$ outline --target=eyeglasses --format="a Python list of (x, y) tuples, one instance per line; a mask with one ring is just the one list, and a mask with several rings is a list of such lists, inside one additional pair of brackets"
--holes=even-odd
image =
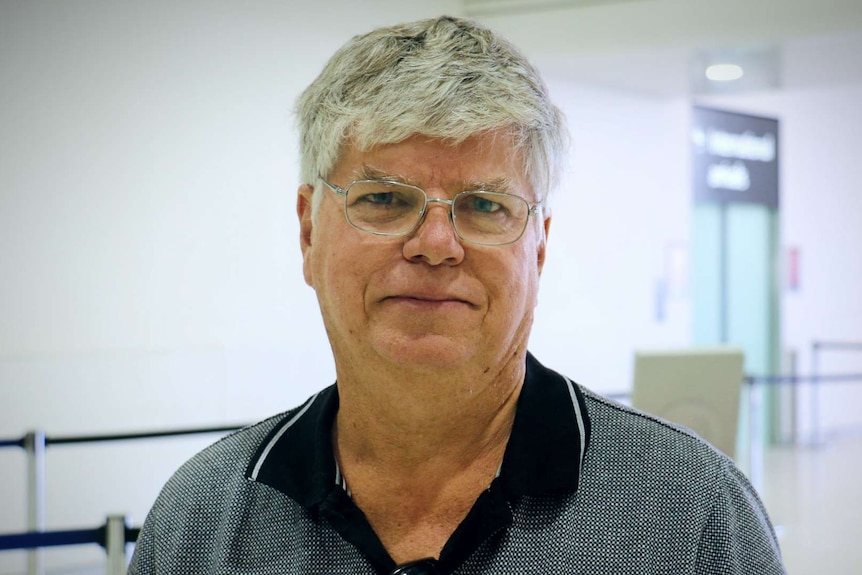
[(400, 565), (393, 571), (389, 575), (436, 575), (439, 573), (436, 560), (432, 558), (427, 558)]
[(531, 206), (524, 198), (512, 194), (487, 191), (466, 191), (458, 193), (451, 199), (431, 198), (419, 187), (398, 182), (382, 180), (357, 180), (342, 188), (321, 179), (326, 186), (344, 199), (344, 213), (349, 224), (356, 229), (372, 234), (383, 236), (404, 236), (416, 230), (422, 222), (427, 212), (429, 203), (448, 204), (450, 221), (457, 236), (465, 242), (484, 245), (503, 245), (515, 242), (523, 235), (530, 217), (539, 213), (541, 202)]

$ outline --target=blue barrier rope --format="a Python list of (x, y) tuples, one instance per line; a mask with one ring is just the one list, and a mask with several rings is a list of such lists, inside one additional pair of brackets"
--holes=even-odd
[(853, 350), (862, 351), (862, 342), (849, 342), (827, 341), (822, 341), (818, 342), (813, 342), (813, 347), (817, 349), (848, 350)]
[[(45, 445), (58, 444), (87, 443), (110, 441), (155, 438), (197, 434), (232, 432), (240, 429), (243, 425), (225, 426), (178, 430), (131, 433), (79, 436), (45, 437)], [(13, 446), (24, 447), (24, 438), (0, 440), (0, 448)]]
[[(862, 374), (834, 374), (832, 375), (806, 376), (780, 376), (776, 375), (762, 376), (744, 376), (744, 383), (748, 385), (756, 385), (760, 384), (773, 385), (795, 385), (801, 383), (830, 383), (853, 382), (862, 382)], [(614, 392), (601, 393), (603, 396), (615, 400), (624, 400), (631, 397), (631, 391), (618, 391)]]
[(105, 546), (105, 527), (92, 529), (39, 532), (29, 532), (16, 534), (0, 535), (0, 550), (27, 549), (56, 546), (76, 545), (83, 544), (96, 543)]
[(190, 429), (147, 432), (116, 434), (94, 435), (81, 436), (51, 437), (46, 437), (46, 445), (57, 444), (84, 443), (123, 440), (156, 438), (163, 437), (197, 434), (212, 433), (225, 433), (235, 431), (243, 426), (241, 425), (233, 425), (231, 426), (225, 426)]
[(862, 381), (862, 374), (831, 374), (833, 375), (801, 376), (745, 376), (745, 382), (749, 384), (789, 384), (794, 385), (800, 383), (833, 383)]
[[(43, 547), (76, 545), (96, 543), (105, 548), (106, 543), (106, 525), (94, 529), (47, 531), (43, 532), (29, 532), (13, 534), (0, 535), (0, 551), (9, 550), (43, 548)], [(139, 527), (125, 527), (124, 539), (126, 543), (136, 542), (141, 530)]]

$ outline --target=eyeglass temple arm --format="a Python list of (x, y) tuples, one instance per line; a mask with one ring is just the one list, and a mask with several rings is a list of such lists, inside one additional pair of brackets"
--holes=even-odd
[(347, 190), (337, 185), (331, 183), (321, 178), (320, 177), (320, 181), (326, 185), (330, 189), (337, 194), (341, 196), (346, 196)]

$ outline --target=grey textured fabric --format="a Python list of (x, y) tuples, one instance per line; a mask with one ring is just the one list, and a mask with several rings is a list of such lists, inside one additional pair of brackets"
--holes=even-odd
[[(605, 575), (649, 574), (678, 575), (768, 575), (784, 573), (776, 539), (765, 511), (753, 488), (731, 461), (689, 431), (615, 403), (578, 387), (574, 388), (588, 415), (588, 444), (549, 446), (558, 457), (584, 458), (576, 478), (577, 489), (507, 497), (510, 523), (477, 543), (451, 571), (460, 575), (546, 573)], [(146, 520), (129, 571), (131, 575), (312, 574), (386, 574), (390, 569), (369, 561), (369, 555), (345, 539), (313, 504), (304, 506), (266, 483), (249, 478), (266, 445), (293, 420), (300, 420), (314, 401), (310, 400), (303, 407), (232, 434), (196, 455), (175, 474), (158, 498)], [(333, 490), (340, 491), (339, 478), (332, 475)], [(532, 386), (563, 385), (540, 381)], [(313, 451), (312, 444), (298, 448)]]

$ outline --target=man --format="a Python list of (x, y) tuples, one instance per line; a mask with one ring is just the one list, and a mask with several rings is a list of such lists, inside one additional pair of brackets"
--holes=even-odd
[(335, 360), (337, 382), (298, 408), (231, 435), (193, 458), (170, 480), (147, 518), (131, 565), (130, 574), (339, 574), (408, 573), (771, 574), (784, 573), (774, 533), (757, 495), (732, 462), (687, 431), (605, 400), (541, 365), (527, 350), (550, 222), (547, 192), (553, 186), (565, 140), (563, 122), (536, 71), (505, 41), (471, 22), (446, 17), (378, 30), (354, 39), (339, 51), (298, 101), (303, 179), (297, 202), (305, 280), (316, 292)]

